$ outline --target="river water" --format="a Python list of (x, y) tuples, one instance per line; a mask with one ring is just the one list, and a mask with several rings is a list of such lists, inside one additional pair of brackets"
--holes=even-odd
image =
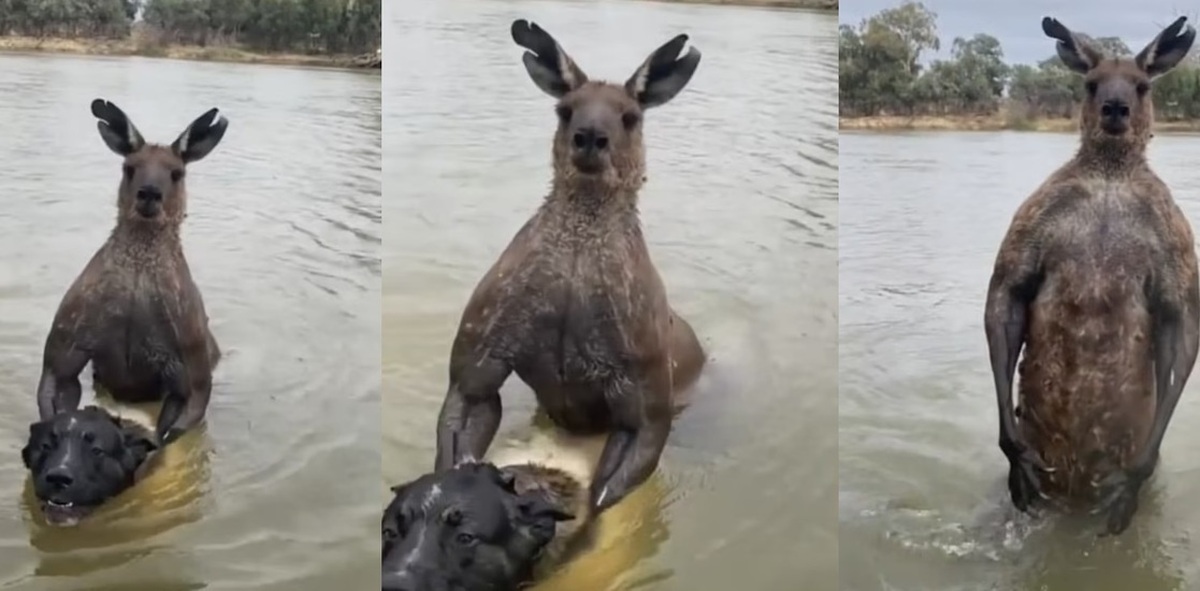
[[(536, 88), (520, 64), (522, 51), (508, 36), (513, 19), (530, 18), (553, 33), (591, 77), (625, 80), (653, 48), (685, 31), (705, 56), (689, 87), (670, 103), (646, 114), (649, 180), (639, 200), (647, 241), (674, 308), (691, 322), (711, 356), (691, 406), (680, 416), (657, 474), (632, 497), (603, 516), (598, 546), (537, 590), (671, 590), (786, 589), (803, 579), (807, 590), (836, 589), (836, 412), (837, 248), (836, 21), (834, 15), (743, 8), (630, 2), (499, 2), (467, 1), (414, 3), (385, 17), (384, 40), (388, 54), (414, 56), (384, 74), (385, 177), (383, 486), (414, 478), (432, 467), (437, 414), (446, 388), (446, 363), (459, 318), (472, 288), (544, 197), (550, 178), (550, 141), (555, 124), (553, 101)], [(496, 446), (523, 435), (534, 409), (533, 395), (514, 377), (504, 387), (504, 421)]]
[[(841, 588), (850, 591), (888, 590), (1145, 591), (1200, 589), (1200, 512), (1196, 503), (1200, 485), (1200, 381), (1190, 381), (1165, 439), (1161, 464), (1130, 530), (1118, 538), (1097, 539), (1098, 524), (1091, 521), (1034, 520), (1013, 511), (1006, 490), (1007, 461), (997, 446), (997, 417), (982, 320), (987, 285), (998, 246), (1017, 207), (1078, 145), (1075, 134), (951, 133), (847, 134), (841, 135), (840, 330), (840, 498)], [(1197, 137), (1163, 134), (1152, 141), (1150, 160), (1194, 225), (1200, 222), (1200, 173), (1189, 153)]]
[[(0, 141), (0, 242), (0, 474), (0, 588), (39, 590), (328, 589), (370, 587), (378, 582), (375, 501), (379, 467), (379, 368), (381, 101), (379, 76), (352, 72), (143, 59), (0, 55), (0, 112), (5, 136)], [(206, 430), (191, 434), (167, 450), (160, 469), (102, 516), (73, 530), (47, 530), (31, 517), (20, 451), (36, 413), (35, 394), (44, 338), (60, 298), (113, 226), (120, 161), (102, 143), (88, 105), (99, 96), (121, 105), (149, 141), (171, 142), (195, 116), (216, 105), (230, 118), (230, 129), (212, 155), (189, 168), (190, 215), (184, 226), (185, 251), (225, 356), (217, 370)]]

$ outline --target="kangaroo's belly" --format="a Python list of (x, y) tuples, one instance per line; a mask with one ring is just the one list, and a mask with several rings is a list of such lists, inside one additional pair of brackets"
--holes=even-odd
[(1156, 404), (1153, 368), (1151, 322), (1143, 294), (1135, 286), (1110, 285), (1106, 290), (1086, 292), (1074, 286), (1051, 283), (1031, 307), (1025, 351), (1019, 369), (1018, 421), (1024, 438), (1055, 471), (1044, 478), (1046, 491), (1061, 497), (1084, 499), (1095, 497), (1097, 483), (1113, 471), (1129, 468), (1146, 441), (1153, 422)]

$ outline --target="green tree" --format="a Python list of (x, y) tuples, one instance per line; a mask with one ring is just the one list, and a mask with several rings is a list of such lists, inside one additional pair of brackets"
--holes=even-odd
[(882, 11), (877, 15), (868, 19), (864, 25), (868, 35), (876, 35), (897, 36), (904, 49), (904, 64), (910, 74), (918, 75), (918, 61), (922, 52), (929, 50), (937, 51), (941, 48), (936, 27), (936, 14), (920, 2), (906, 1), (898, 7)]
[(0, 0), (0, 35), (52, 36), (100, 38), (120, 38), (129, 36), (134, 19), (141, 15), (147, 34), (164, 43), (239, 45), (260, 50), (317, 53), (372, 53), (380, 47), (381, 0)]

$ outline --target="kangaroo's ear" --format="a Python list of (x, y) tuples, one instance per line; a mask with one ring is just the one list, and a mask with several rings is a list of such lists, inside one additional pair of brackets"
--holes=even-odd
[(205, 157), (216, 147), (223, 137), (228, 125), (228, 120), (219, 113), (217, 108), (212, 108), (196, 119), (189, 125), (171, 145), (172, 150), (186, 163), (192, 163)]
[(1190, 25), (1185, 28), (1186, 18), (1181, 16), (1156, 36), (1135, 58), (1135, 63), (1153, 78), (1163, 75), (1176, 67), (1185, 57), (1193, 44), (1197, 32)]
[(688, 35), (680, 34), (651, 53), (625, 84), (626, 91), (639, 102), (643, 109), (659, 106), (669, 101), (687, 85), (697, 68), (701, 57), (700, 51), (692, 46), (687, 53), (679, 57), (688, 39)]
[(99, 120), (97, 124), (100, 135), (107, 146), (115, 153), (122, 156), (126, 156), (141, 149), (145, 144), (143, 137), (125, 113), (114, 104), (103, 99), (97, 98), (91, 104), (91, 112)]
[(1056, 19), (1049, 17), (1043, 17), (1042, 28), (1045, 35), (1056, 40), (1056, 52), (1067, 68), (1081, 74), (1085, 74), (1101, 62), (1103, 55), (1084, 38), (1074, 33)]
[(527, 49), (522, 58), (525, 68), (537, 86), (552, 97), (559, 98), (587, 82), (588, 78), (551, 35), (534, 23), (521, 19), (513, 22), (511, 28), (512, 39), (519, 45)]

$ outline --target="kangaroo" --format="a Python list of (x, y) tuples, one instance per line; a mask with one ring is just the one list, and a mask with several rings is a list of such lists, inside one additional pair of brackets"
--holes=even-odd
[(37, 393), (39, 413), (43, 422), (55, 414), (78, 409), (81, 397), (80, 373), (91, 361), (95, 385), (106, 389), (116, 401), (133, 403), (163, 400), (156, 422), (156, 437), (166, 444), (203, 420), (211, 393), (212, 374), (222, 354), (210, 330), (201, 294), (193, 281), (181, 246), (180, 231), (187, 205), (185, 181), (186, 166), (206, 157), (223, 138), (228, 122), (214, 107), (193, 121), (170, 146), (147, 143), (127, 115), (112, 103), (98, 98), (90, 105), (102, 139), (123, 161), (115, 228), (62, 298), (45, 343), (42, 372)]
[(515, 43), (527, 49), (522, 62), (536, 86), (557, 100), (558, 127), (553, 140), (553, 178), (548, 196), (477, 285), (466, 306), (450, 354), (448, 389), (438, 422), (435, 470), (448, 469), (466, 458), (483, 457), (494, 437), (501, 418), (500, 387), (513, 372), (534, 391), (540, 407), (554, 423), (572, 434), (610, 433), (588, 490), (593, 515), (617, 503), (653, 473), (664, 450), (676, 407), (673, 393), (689, 386), (697, 377), (706, 357), (691, 327), (670, 308), (663, 283), (651, 261), (638, 218), (637, 197), (646, 177), (642, 124), (644, 111), (668, 102), (686, 86), (701, 57), (695, 48), (678, 58), (688, 38), (681, 34), (655, 50), (623, 85), (590, 80), (551, 35), (535, 24), (517, 19), (510, 29)]
[[(1155, 469), (1165, 432), (1196, 359), (1200, 332), (1200, 293), (1192, 230), (1164, 182), (1150, 169), (1145, 155), (1153, 121), (1151, 81), (1176, 67), (1191, 48), (1196, 33), (1181, 16), (1132, 59), (1107, 56), (1057, 20), (1047, 16), (1042, 22), (1043, 33), (1056, 40), (1057, 53), (1067, 67), (1084, 76), (1086, 95), (1080, 115), (1081, 145), (1073, 158), (1055, 172), (1018, 208), (999, 250), (987, 293), (985, 327), (999, 413), (999, 445), (1011, 465), (1007, 484), (1015, 507), (1027, 513), (1033, 503), (1049, 499), (1062, 508), (1084, 508), (1108, 513), (1105, 536), (1125, 532), (1138, 506), (1138, 493)], [(1012, 380), (1023, 345), (1017, 410), (1012, 401)]]

